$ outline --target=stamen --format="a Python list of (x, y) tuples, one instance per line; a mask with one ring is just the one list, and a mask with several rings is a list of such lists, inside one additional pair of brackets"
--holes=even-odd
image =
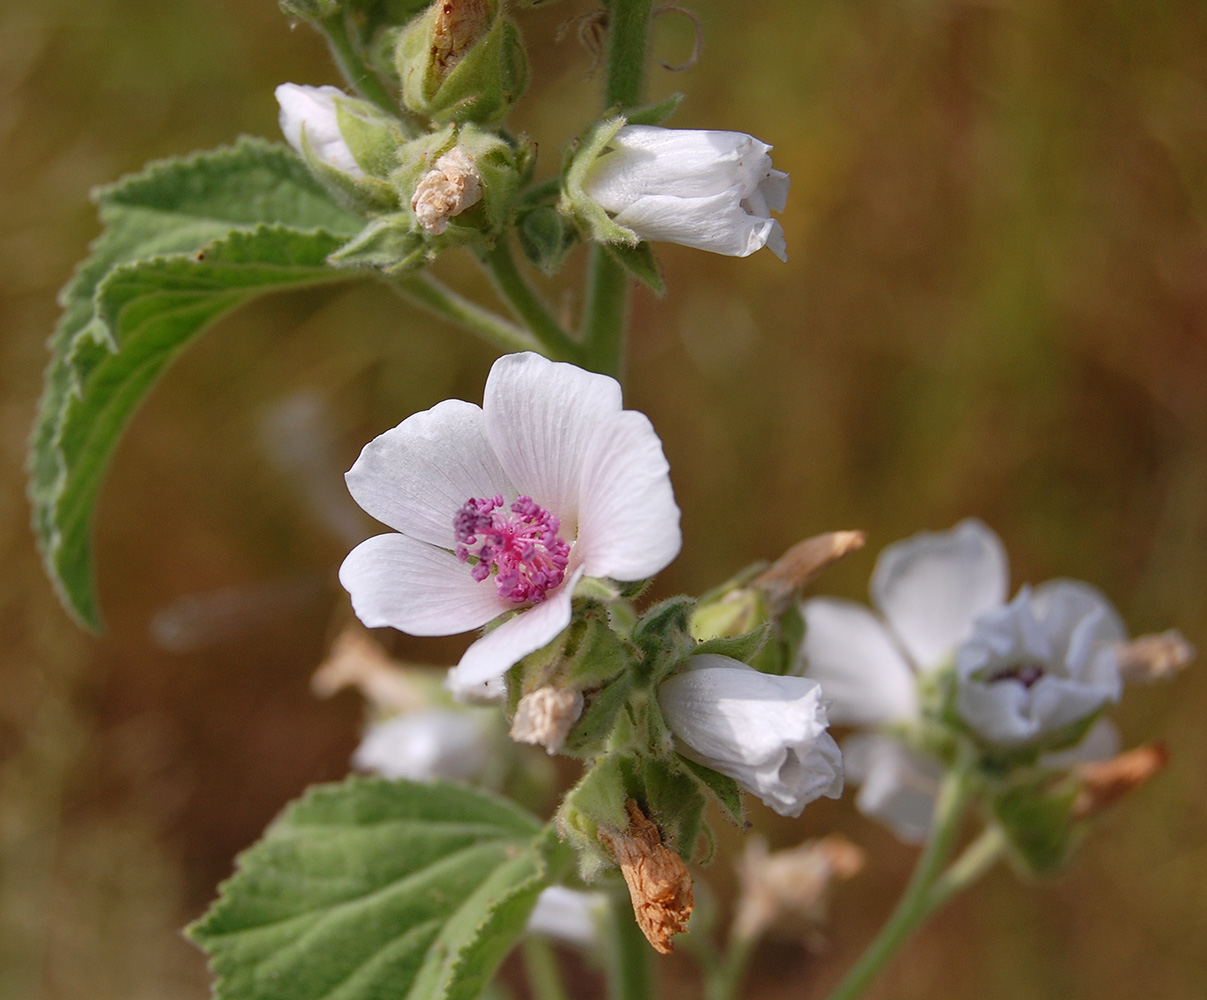
[(538, 505), (529, 496), (519, 496), (505, 511), (503, 495), (488, 498), (470, 498), (454, 516), (453, 525), (457, 556), (463, 563), (474, 557), (471, 575), (478, 582), (484, 581), (494, 572), (498, 595), (519, 604), (541, 602), (548, 591), (560, 585), (564, 578), (571, 546), (558, 535), (560, 521), (558, 517)]
[(1046, 671), (1041, 664), (1033, 662), (1022, 662), (996, 671), (987, 678), (988, 683), (1009, 680), (1018, 682), (1028, 689), (1044, 676)]

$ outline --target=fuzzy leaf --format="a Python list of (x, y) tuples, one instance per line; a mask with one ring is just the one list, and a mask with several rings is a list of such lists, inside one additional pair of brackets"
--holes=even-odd
[(744, 802), (741, 790), (736, 781), (686, 757), (680, 757), (680, 761), (687, 771), (691, 773), (719, 804), (727, 818), (743, 828), (746, 824)]
[(122, 428), (165, 365), (190, 336), (222, 312), (263, 291), (342, 276), (324, 266), (324, 258), (363, 223), (336, 205), (287, 148), (245, 139), (234, 147), (151, 165), (144, 172), (96, 193), (105, 230), (59, 299), (64, 311), (51, 343), (52, 356), (31, 444), (30, 491), (36, 532), (50, 573), (67, 605), (86, 625), (100, 624), (92, 582), (88, 521), (103, 472)]
[(211, 955), (217, 1000), (474, 1000), (523, 929), (539, 892), (548, 881), (539, 820), (514, 806), (485, 793), (450, 784), (351, 778), (342, 784), (313, 787), (270, 826), (263, 839), (240, 857), (238, 872), (222, 886), (221, 895), (208, 914), (189, 928), (189, 936)]

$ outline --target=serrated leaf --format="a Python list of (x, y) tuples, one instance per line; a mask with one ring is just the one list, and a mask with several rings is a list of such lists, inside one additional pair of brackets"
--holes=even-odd
[[(320, 248), (329, 250), (360, 229), (363, 220), (337, 206), (289, 149), (255, 140), (243, 140), (233, 147), (150, 165), (145, 171), (95, 193), (105, 230), (60, 297), (63, 314), (51, 343), (52, 356), (31, 444), (30, 487), (35, 529), (51, 576), (69, 608), (88, 625), (100, 623), (92, 588), (86, 523), (95, 492), (119, 430), (175, 350), (212, 317), (262, 290), (319, 278), (315, 256)], [(171, 346), (127, 369), (128, 383), (98, 386), (108, 394), (111, 438), (98, 454), (77, 455), (78, 467), (69, 467), (59, 446), (67, 410), (90, 402), (105, 357), (128, 340), (126, 331), (138, 321), (141, 332), (131, 343), (147, 348), (146, 327), (156, 302), (181, 311), (172, 319), (179, 335)], [(159, 280), (209, 272), (219, 261), (228, 276), (241, 267), (259, 266), (268, 283), (254, 288), (249, 271), (223, 291), (224, 304), (212, 296), (204, 307), (200, 299), (218, 290), (189, 284), (190, 306), (155, 298), (168, 287), (153, 289), (145, 283), (149, 272), (100, 288), (115, 267), (145, 260), (159, 267), (167, 260), (177, 261)], [(295, 231), (306, 239), (228, 245), (202, 260), (186, 258), (234, 232), (250, 233), (267, 226)], [(68, 538), (61, 517), (65, 501), (85, 506)], [(137, 281), (143, 281), (138, 305), (130, 297)]]
[(187, 933), (212, 956), (216, 1000), (474, 1000), (524, 927), (528, 915), (547, 879), (540, 821), (511, 804), (479, 791), (449, 784), (353, 778), (341, 784), (313, 787), (270, 826), (262, 840), (239, 858), (239, 871), (222, 886), (220, 900)]

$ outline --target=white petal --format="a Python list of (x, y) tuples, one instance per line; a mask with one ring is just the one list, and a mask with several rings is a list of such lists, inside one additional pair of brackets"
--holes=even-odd
[(572, 592), (582, 574), (580, 570), (568, 577), (558, 589), (550, 592), (544, 601), (524, 611), (493, 629), (471, 645), (450, 673), (450, 684), (459, 689), (484, 683), (501, 676), (523, 657), (545, 646), (560, 634), (570, 623)]
[(758, 189), (768, 207), (772, 211), (781, 212), (785, 211), (790, 184), (789, 175), (785, 172), (773, 169), (758, 185)]
[(1127, 640), (1126, 627), (1111, 603), (1100, 591), (1085, 582), (1063, 579), (1056, 579), (1037, 586), (1032, 593), (1031, 605), (1036, 616), (1041, 622), (1045, 631), (1056, 645), (1055, 655), (1065, 657), (1075, 652), (1071, 649), (1075, 634), (1082, 630), (1087, 622), (1094, 623), (1090, 633), (1079, 636), (1080, 642), (1093, 644), (1122, 642)]
[(830, 703), (828, 714), (832, 723), (843, 725), (869, 725), (914, 719), (918, 712), (916, 681), (913, 672), (891, 640), (884, 626), (868, 609), (852, 602), (827, 598), (814, 598), (801, 605), (806, 630), (802, 650), (801, 672), (820, 683), (825, 697)]
[(613, 378), (588, 372), (569, 364), (552, 362), (533, 352), (501, 356), (493, 366), (486, 383), (483, 406), (488, 437), (515, 489), (562, 518), (562, 538), (572, 538), (577, 530), (579, 502), (578, 492), (587, 445), (602, 425), (622, 410), (621, 388)]
[(912, 751), (894, 740), (874, 734), (857, 734), (847, 739), (842, 747), (848, 780), (861, 786), (855, 804), (862, 813), (889, 827), (899, 839), (908, 844), (919, 844), (925, 840), (932, 824), (935, 802), (943, 774), (942, 764), (935, 759)]
[(373, 772), (388, 778), (408, 778), (418, 781), (441, 779), (471, 781), (480, 778), (490, 765), (493, 754), (488, 725), (478, 710), (457, 711), (434, 709), (395, 717), (369, 727), (353, 757), (353, 766), (359, 770)]
[(580, 494), (579, 530), (575, 551), (587, 576), (606, 577), (622, 581), (640, 580), (659, 572), (675, 558), (681, 548), (680, 513), (674, 499), (667, 462), (659, 439), (647, 417), (635, 411), (624, 411), (610, 418), (592, 437), (583, 460)]
[(740, 187), (736, 185), (727, 191), (706, 197), (688, 198), (666, 194), (645, 194), (636, 198), (614, 217), (616, 222), (631, 229), (644, 240), (676, 243), (729, 256), (746, 257), (772, 242), (782, 244), (782, 228), (778, 222), (767, 217), (749, 213), (742, 205), (743, 194)]
[(368, 628), (390, 626), (417, 636), (450, 635), (480, 627), (515, 606), (498, 596), (489, 579), (480, 583), (472, 579), (468, 566), (459, 562), (452, 553), (401, 534), (388, 533), (370, 538), (353, 549), (340, 568), (340, 582), (350, 594), (353, 608), (358, 617)]
[(445, 400), (428, 410), (414, 414), (368, 443), (345, 478), (351, 494), (365, 511), (382, 522), (414, 538), (450, 549), (454, 546), (453, 516), (471, 498), (487, 498), (501, 492), (509, 502), (515, 492), (488, 440), (483, 412), (478, 406), (459, 400)]
[(583, 892), (556, 885), (543, 889), (527, 922), (526, 932), (541, 934), (557, 940), (583, 947), (593, 946), (599, 940), (601, 921), (606, 918), (608, 903), (606, 895), (598, 892)]
[(274, 92), (280, 107), (279, 121), (282, 132), (288, 143), (299, 153), (303, 152), (303, 133), (313, 152), (323, 163), (357, 177), (364, 176), (343, 137), (338, 124), (336, 101), (347, 96), (334, 86), (316, 87), (287, 83), (278, 86)]
[(941, 665), (970, 633), (974, 619), (980, 614), (1005, 602), (1008, 584), (1007, 560), (999, 538), (981, 522), (969, 518), (947, 532), (919, 534), (885, 548), (880, 555), (871, 582), (872, 599), (919, 669), (928, 670)]

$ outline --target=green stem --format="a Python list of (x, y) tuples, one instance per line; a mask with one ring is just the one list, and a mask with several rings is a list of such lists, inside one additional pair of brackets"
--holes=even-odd
[(729, 945), (723, 961), (717, 964), (717, 969), (709, 975), (706, 984), (706, 1000), (734, 1000), (739, 994), (739, 988), (748, 963), (757, 942), (756, 938), (747, 936), (739, 937), (731, 935)]
[(652, 949), (637, 924), (627, 897), (616, 896), (609, 908), (608, 1000), (647, 1000), (655, 995), (653, 986)]
[(930, 912), (936, 911), (955, 895), (984, 875), (1003, 855), (1007, 842), (1006, 836), (999, 827), (991, 826), (982, 832), (948, 868), (933, 885), (928, 901)]
[(363, 96), (389, 115), (397, 116), (399, 109), (397, 103), (388, 92), (380, 79), (364, 62), (349, 33), (346, 15), (341, 11), (330, 17), (316, 22), (317, 26), (326, 37), (335, 61), (349, 83)]
[(559, 967), (552, 947), (547, 939), (538, 935), (530, 934), (525, 937), (522, 946), (523, 959), (528, 982), (533, 1000), (567, 1000), (567, 996)]
[(973, 780), (969, 763), (961, 759), (946, 775), (936, 804), (934, 822), (930, 836), (903, 895), (885, 925), (860, 958), (829, 996), (829, 1000), (854, 1000), (874, 980), (905, 941), (933, 911), (932, 889), (953, 849), (971, 796)]
[(505, 299), (516, 316), (524, 322), (541, 346), (541, 352), (552, 359), (578, 362), (582, 359), (582, 348), (570, 338), (550, 313), (546, 305), (534, 291), (517, 268), (507, 237), (501, 234), (492, 249), (483, 253), (480, 258), (499, 292)]
[(389, 286), (409, 300), (436, 315), (471, 331), (506, 352), (540, 350), (539, 344), (528, 332), (458, 294), (427, 274), (418, 273), (387, 276)]
[[(628, 315), (628, 279), (624, 270), (603, 247), (596, 245), (591, 248), (583, 330), (587, 366), (594, 370), (621, 379), (623, 374), (623, 347)], [(628, 109), (640, 103), (643, 91), (653, 0), (610, 0), (604, 108)]]

